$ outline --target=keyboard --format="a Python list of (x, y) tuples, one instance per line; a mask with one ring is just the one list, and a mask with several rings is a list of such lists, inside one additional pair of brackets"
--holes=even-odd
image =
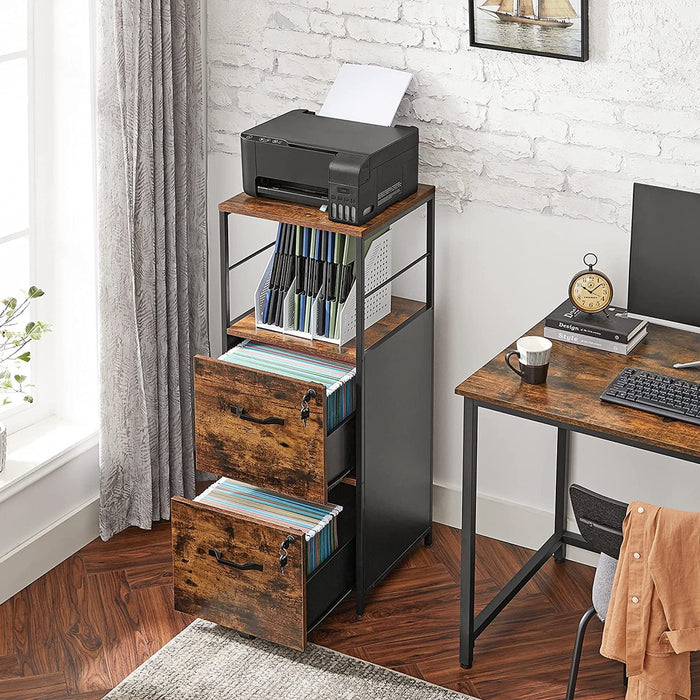
[(627, 367), (621, 371), (600, 397), (603, 401), (641, 410), (662, 416), (700, 425), (700, 384), (679, 379), (635, 368)]

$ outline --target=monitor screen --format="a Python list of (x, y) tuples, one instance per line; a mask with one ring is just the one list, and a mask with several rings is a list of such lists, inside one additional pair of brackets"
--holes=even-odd
[(629, 280), (628, 309), (630, 313), (700, 327), (700, 194), (634, 183)]

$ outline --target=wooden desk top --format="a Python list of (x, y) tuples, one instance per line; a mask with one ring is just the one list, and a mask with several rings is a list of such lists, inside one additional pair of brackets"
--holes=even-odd
[[(700, 335), (650, 324), (648, 335), (628, 357), (554, 340), (547, 382), (542, 385), (528, 385), (506, 366), (504, 356), (507, 349), (514, 349), (514, 344), (495, 357), (456, 388), (456, 393), (481, 403), (500, 407), (512, 412), (519, 412), (553, 422), (560, 422), (585, 431), (604, 434), (700, 459), (700, 426), (677, 421), (665, 422), (662, 417), (600, 401), (599, 396), (625, 366), (632, 366), (700, 383), (700, 371), (696, 369), (677, 370), (672, 368), (672, 363), (700, 360)], [(544, 324), (542, 322), (523, 335), (543, 335)]]
[(417, 192), (395, 203), (363, 225), (358, 226), (330, 221), (328, 214), (313, 206), (285, 202), (259, 197), (254, 197), (241, 193), (219, 204), (218, 208), (220, 212), (233, 213), (280, 222), (327, 230), (359, 237), (366, 237), (384, 228), (435, 196), (435, 187), (419, 183)]

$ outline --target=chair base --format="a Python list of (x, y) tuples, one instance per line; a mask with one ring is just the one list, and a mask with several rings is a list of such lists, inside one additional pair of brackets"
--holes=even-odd
[(574, 700), (577, 679), (585, 632), (590, 621), (596, 614), (595, 608), (591, 607), (583, 615), (579, 623), (574, 647), (572, 660), (566, 696), (566, 700)]

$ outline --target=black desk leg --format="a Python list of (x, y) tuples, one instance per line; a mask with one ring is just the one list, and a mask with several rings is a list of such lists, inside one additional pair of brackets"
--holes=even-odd
[[(568, 498), (567, 491), (569, 476), (569, 461), (570, 431), (563, 428), (557, 428), (556, 480), (555, 509), (555, 534), (561, 536), (567, 531), (567, 524)], [(553, 554), (555, 561), (560, 562), (564, 561), (566, 552), (565, 544), (562, 544)]]
[(465, 668), (471, 668), (473, 661), (474, 640), (475, 556), (477, 464), (478, 408), (472, 399), (464, 398), (463, 448), (462, 530), (461, 537), (461, 584), (460, 607), (460, 665)]

